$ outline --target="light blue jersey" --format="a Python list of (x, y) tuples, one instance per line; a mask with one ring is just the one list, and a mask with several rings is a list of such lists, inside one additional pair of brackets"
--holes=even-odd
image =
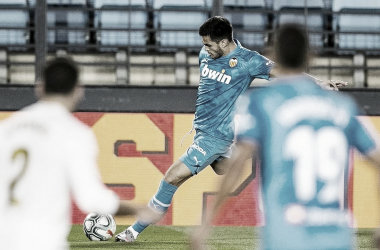
[(203, 47), (199, 55), (200, 75), (200, 80), (197, 97), (194, 123), (194, 129), (202, 131), (213, 137), (233, 142), (234, 136), (234, 128), (233, 123), (235, 102), (240, 95), (245, 92), (254, 78), (269, 79), (270, 70), (273, 66), (273, 62), (254, 51), (251, 51), (241, 46), (240, 42), (235, 39), (235, 43), (237, 44), (237, 48), (228, 55), (216, 59), (212, 59)]
[(265, 226), (263, 230), (263, 243), (264, 249), (314, 249), (353, 249), (352, 234), (349, 224), (350, 218), (348, 211), (343, 209), (341, 204), (343, 188), (347, 188), (347, 172), (350, 146), (354, 146), (361, 152), (365, 154), (376, 146), (367, 132), (358, 121), (356, 117), (359, 113), (359, 109), (351, 98), (337, 92), (323, 90), (311, 80), (303, 76), (295, 76), (276, 80), (272, 86), (255, 90), (243, 97), (238, 112), (240, 116), (237, 131), (237, 141), (248, 140), (257, 142), (261, 147), (261, 167), (263, 200), (265, 212)]

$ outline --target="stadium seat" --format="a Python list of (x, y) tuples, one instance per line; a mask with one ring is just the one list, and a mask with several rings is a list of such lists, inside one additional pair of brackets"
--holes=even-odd
[(11, 50), (22, 50), (26, 48), (22, 46), (18, 47), (17, 45), (26, 45), (29, 40), (29, 32), (28, 28), (29, 20), (29, 15), (28, 10), (20, 8), (26, 8), (26, 1), (14, 0), (16, 1), (1, 1), (0, 4), (1, 7), (9, 8), (11, 9), (0, 9), (0, 46), (7, 46)]
[[(309, 33), (309, 38), (310, 42), (313, 47), (318, 49), (323, 47), (325, 43), (324, 26), (324, 17), (321, 11), (325, 8), (323, 0), (318, 0), (306, 1), (306, 6), (304, 6), (305, 2), (297, 0), (275, 0), (273, 4), (273, 8), (276, 12), (275, 20), (275, 24), (278, 28), (283, 24), (290, 22), (300, 23), (307, 26), (307, 29)], [(305, 18), (305, 10), (307, 13), (307, 18)]]
[[(147, 13), (145, 3), (145, 1), (132, 1), (130, 6), (126, 4), (127, 1), (98, 0), (94, 2), (96, 10), (95, 13), (95, 28), (99, 29), (97, 36), (97, 43), (107, 47), (101, 47), (100, 50), (117, 50), (118, 46), (144, 46), (146, 43), (146, 35), (144, 30), (147, 22)], [(106, 29), (124, 29), (126, 30), (108, 30)], [(129, 27), (132, 30), (128, 31)], [(139, 30), (134, 30), (135, 29), (141, 29)]]
[(146, 4), (146, 0), (93, 0), (93, 4), (95, 8), (99, 8), (105, 5), (110, 5), (125, 6), (129, 6), (129, 4), (133, 6), (134, 5), (141, 5), (145, 6)]
[(339, 12), (341, 9), (347, 8), (356, 9), (354, 8), (361, 9), (366, 9), (364, 8), (371, 9), (379, 9), (380, 7), (380, 1), (376, 0), (333, 0), (333, 11)]
[[(194, 1), (190, 3), (185, 1), (164, 1), (155, 1), (154, 9), (156, 10), (155, 25), (157, 32), (157, 41), (160, 46), (160, 51), (171, 50), (175, 50), (179, 47), (185, 48), (189, 50), (199, 51), (203, 44), (198, 34), (198, 30), (201, 24), (209, 18), (208, 14), (205, 10), (204, 1)], [(168, 4), (174, 4), (172, 5), (166, 5)]]
[[(265, 7), (265, 0), (224, 0), (223, 3), (224, 6), (228, 6), (251, 7)], [(210, 4), (212, 4), (212, 1), (210, 1)]]
[(64, 48), (71, 50), (85, 50), (84, 46), (87, 42), (89, 38), (88, 24), (88, 14), (85, 9), (86, 5), (86, 0), (47, 0), (48, 7), (47, 16), (47, 28), (48, 26), (47, 40), (49, 45), (80, 45), (78, 46), (70, 46)]
[[(86, 0), (46, 0), (46, 1), (48, 5), (51, 4), (68, 5), (72, 4), (77, 5), (86, 5)], [(37, 0), (28, 0), (29, 5), (31, 6), (35, 6)]]
[(15, 5), (26, 6), (27, 4), (27, 0), (1, 0), (0, 3), (0, 5), (8, 5), (12, 4)]
[(180, 0), (153, 0), (154, 6), (153, 4), (154, 9), (158, 9), (164, 6), (202, 6), (204, 7), (205, 5), (205, 1), (203, 0), (187, 0), (189, 1), (184, 0), (178, 1)]
[(380, 54), (380, 37), (379, 33), (380, 27), (380, 1), (374, 0), (348, 1), (334, 0), (333, 9), (336, 13), (334, 16), (334, 23), (333, 27), (336, 34), (335, 45), (339, 54), (354, 54), (358, 51), (366, 51), (367, 54)]
[[(295, 0), (274, 0), (273, 3), (273, 9), (276, 11), (280, 10), (282, 8), (286, 7), (301, 8), (305, 8), (305, 1)], [(309, 8), (323, 8), (325, 7), (324, 2), (324, 0), (307, 0), (306, 3), (306, 7)], [(332, 0), (334, 1), (336, 0)]]
[(265, 11), (265, 4), (263, 0), (261, 1), (256, 0), (252, 1), (234, 0), (228, 0), (224, 2), (224, 16), (230, 21), (233, 26), (234, 32), (234, 37), (238, 39), (242, 44), (243, 46), (251, 49), (260, 50), (264, 48), (266, 41), (266, 36), (267, 16), (264, 11)]

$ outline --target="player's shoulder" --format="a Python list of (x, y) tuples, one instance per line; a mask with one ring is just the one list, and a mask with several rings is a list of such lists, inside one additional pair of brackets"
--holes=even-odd
[[(58, 103), (45, 103), (41, 102), (27, 108), (25, 111), (30, 117), (35, 117), (35, 119), (40, 119), (45, 125), (45, 126), (50, 128), (52, 132), (57, 135), (62, 134), (66, 138), (81, 138), (87, 134), (90, 129), (89, 126), (83, 123), (68, 110), (65, 107)], [(64, 133), (61, 132), (64, 131)]]
[(265, 61), (269, 60), (262, 55), (259, 52), (248, 49), (241, 45), (239, 41), (235, 40), (236, 44), (237, 42), (238, 53), (235, 55), (241, 60), (242, 60), (247, 63), (252, 64), (258, 64), (262, 62), (263, 60)]
[(13, 127), (17, 124), (27, 119), (30, 120), (30, 119), (34, 120), (38, 120), (38, 117), (35, 117), (27, 111), (32, 107), (36, 105), (34, 104), (31, 105), (16, 112), (11, 113), (11, 114), (0, 122), (0, 126), (1, 130), (2, 130), (7, 127)]
[(59, 103), (43, 103), (32, 106), (25, 111), (29, 111), (29, 115), (43, 118), (44, 122), (49, 126), (55, 127), (58, 129), (63, 129), (69, 133), (70, 130), (73, 133), (79, 133), (87, 131), (91, 128), (82, 122), (72, 113)]
[(92, 131), (90, 127), (86, 124), (81, 121), (76, 117), (74, 115), (70, 114), (66, 121), (66, 125), (71, 128), (71, 131), (75, 138), (75, 135), (84, 136), (89, 136), (89, 133), (90, 135)]
[(244, 61), (248, 63), (248, 62), (252, 62), (256, 60), (256, 61), (260, 59), (261, 55), (257, 51), (253, 51), (246, 48), (240, 45), (238, 45), (238, 50), (237, 57)]
[(330, 97), (331, 100), (335, 100), (333, 101), (338, 105), (339, 105), (343, 106), (352, 110), (359, 110), (359, 107), (356, 101), (352, 96), (347, 93), (339, 91), (323, 90), (326, 95)]
[(247, 91), (250, 96), (250, 98), (256, 102), (263, 102), (265, 98), (267, 101), (270, 100), (277, 102), (284, 100), (295, 95), (299, 92), (292, 82), (287, 80), (288, 79), (275, 79), (264, 86), (256, 87), (248, 91)]
[(76, 130), (81, 131), (89, 131), (90, 129), (90, 127), (86, 124), (81, 121), (76, 117), (73, 115), (71, 115), (70, 118), (71, 118), (70, 121), (71, 124)]
[(200, 60), (204, 58), (208, 58), (209, 56), (209, 55), (205, 49), (205, 47), (203, 46), (199, 53), (199, 58)]
[(15, 120), (15, 114), (11, 114), (13, 115), (9, 115), (11, 116), (4, 119), (5, 120), (0, 121), (0, 137), (6, 133), (7, 132), (5, 132), (7, 128), (13, 127), (13, 120)]
[(65, 148), (70, 152), (77, 150), (86, 148), (86, 150), (95, 150), (97, 143), (96, 137), (94, 133), (90, 127), (81, 121), (76, 117), (71, 114), (66, 117), (64, 122), (66, 124), (55, 128), (62, 131), (61, 132), (57, 131), (57, 136), (60, 137)]

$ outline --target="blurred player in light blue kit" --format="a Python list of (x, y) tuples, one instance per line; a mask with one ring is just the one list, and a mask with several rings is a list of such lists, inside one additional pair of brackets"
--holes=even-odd
[[(195, 117), (193, 127), (196, 131), (193, 144), (187, 150), (168, 170), (161, 182), (157, 192), (150, 201), (149, 206), (164, 214), (170, 205), (174, 194), (179, 186), (191, 177), (197, 174), (210, 164), (217, 174), (224, 174), (229, 164), (229, 159), (234, 138), (234, 126), (233, 122), (235, 111), (235, 103), (241, 94), (245, 92), (255, 78), (259, 78), (269, 80), (274, 63), (265, 57), (254, 51), (249, 50), (243, 47), (238, 40), (233, 39), (232, 26), (226, 18), (218, 16), (209, 19), (200, 27), (199, 32), (204, 45), (199, 55), (200, 79), (197, 97)], [(138, 221), (116, 236), (116, 241), (133, 242), (137, 237), (149, 224)], [(336, 83), (329, 81), (318, 81), (321, 85), (328, 86)]]
[(352, 145), (380, 166), (380, 152), (373, 138), (355, 116), (360, 115), (358, 107), (350, 97), (333, 91), (325, 91), (302, 73), (308, 62), (308, 40), (305, 32), (299, 25), (289, 24), (278, 30), (274, 47), (279, 79), (268, 87), (252, 91), (242, 98), (238, 112), (239, 116), (236, 135), (236, 153), (232, 157), (232, 166), (221, 183), (219, 192), (210, 212), (200, 227), (194, 233), (192, 240), (193, 249), (202, 249), (214, 216), (231, 190), (236, 181), (241, 176), (245, 161), (250, 158), (259, 156), (261, 163), (262, 188), (265, 217), (265, 225), (263, 229), (263, 249), (301, 250), (312, 249), (354, 249), (353, 232), (349, 226), (350, 220), (349, 211), (342, 209), (341, 198), (343, 188), (347, 182), (347, 172), (349, 157), (349, 150)]

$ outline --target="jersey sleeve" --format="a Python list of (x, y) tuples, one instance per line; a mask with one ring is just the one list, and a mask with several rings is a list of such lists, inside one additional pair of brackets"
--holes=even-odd
[(249, 68), (248, 70), (251, 77), (269, 80), (270, 74), (271, 69), (275, 66), (274, 62), (263, 56), (257, 53), (257, 54), (252, 57), (249, 61)]
[(207, 56), (207, 52), (204, 50), (204, 46), (203, 46), (199, 53), (199, 58), (198, 62), (199, 64), (197, 65), (201, 65), (201, 61)]
[(237, 108), (236, 125), (236, 141), (248, 140), (257, 141), (261, 141), (262, 130), (260, 126), (260, 121), (259, 123), (260, 117), (259, 110), (256, 108), (258, 107), (255, 102), (253, 95), (244, 94), (239, 102), (239, 107)]
[(81, 210), (88, 213), (92, 212), (104, 214), (115, 214), (119, 207), (119, 197), (112, 191), (105, 186), (101, 179), (97, 164), (97, 156), (98, 152), (97, 143), (95, 136), (90, 130), (84, 130), (79, 134), (78, 132), (72, 140), (76, 140), (68, 145), (67, 165), (71, 191), (77, 204)]

